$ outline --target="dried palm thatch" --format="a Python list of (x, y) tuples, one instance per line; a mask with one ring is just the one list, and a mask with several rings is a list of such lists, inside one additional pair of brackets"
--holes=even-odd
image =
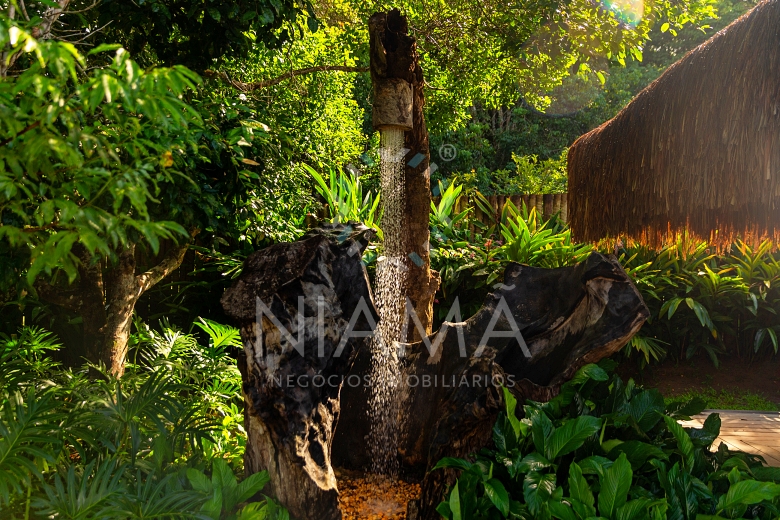
[(722, 248), (738, 237), (752, 243), (764, 238), (780, 239), (780, 0), (766, 0), (682, 58), (639, 94), (616, 117), (578, 139), (569, 150), (568, 161), (570, 222), (576, 239), (590, 241), (623, 236), (652, 246), (668, 243), (683, 235), (705, 239)]

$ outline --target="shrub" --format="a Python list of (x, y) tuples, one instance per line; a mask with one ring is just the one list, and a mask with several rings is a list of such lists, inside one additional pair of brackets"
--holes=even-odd
[[(47, 356), (59, 347), (53, 335), (39, 329), (22, 328), (17, 337), (0, 340), (0, 510), (3, 518), (29, 518), (31, 514), (53, 518), (113, 519), (122, 518), (165, 518), (258, 519), (288, 518), (285, 511), (270, 499), (246, 506), (242, 504), (262, 489), (269, 479), (264, 471), (237, 483), (235, 472), (241, 470), (245, 439), (240, 394), (241, 377), (228, 351), (240, 345), (237, 329), (202, 320), (197, 325), (209, 338), (208, 346), (200, 344), (195, 337), (164, 324), (159, 332), (138, 323), (126, 376), (118, 380), (96, 365), (76, 371), (66, 370)], [(86, 378), (87, 370), (103, 371), (101, 379)]]
[(700, 399), (666, 404), (658, 390), (642, 388), (608, 373), (615, 364), (606, 359), (599, 365), (588, 365), (579, 370), (573, 379), (563, 385), (559, 395), (547, 403), (526, 402), (521, 419), (516, 416), (517, 402), (508, 390), (504, 388), (505, 410), (496, 421), (493, 431), (493, 447), (482, 451), (470, 460), (445, 458), (435, 467), (461, 470), (460, 476), (438, 508), (442, 517), (455, 520), (509, 518), (577, 520), (596, 517), (617, 520), (639, 519), (738, 518), (777, 518), (780, 509), (780, 469), (765, 467), (757, 456), (729, 450), (722, 443), (714, 454), (708, 449), (719, 434), (720, 419), (717, 414), (709, 415), (702, 428), (684, 428), (677, 422), (703, 410), (705, 404)]
[[(640, 331), (626, 346), (625, 353), (630, 356), (636, 354), (641, 365), (661, 360), (670, 354), (676, 359), (690, 359), (699, 352), (705, 352), (717, 367), (721, 354), (733, 353), (750, 360), (765, 354), (778, 354), (780, 329), (777, 317), (780, 312), (780, 258), (773, 252), (774, 244), (768, 240), (754, 248), (742, 242), (735, 243), (727, 252), (717, 254), (704, 242), (694, 242), (684, 237), (675, 243), (658, 250), (636, 245), (618, 249), (618, 260), (635, 283), (650, 311), (650, 317)], [(478, 310), (491, 285), (500, 279), (507, 263), (511, 261), (538, 267), (552, 268), (573, 265), (595, 250), (591, 245), (574, 243), (568, 228), (554, 216), (545, 223), (536, 213), (535, 208), (518, 208), (508, 200), (497, 219), (489, 226), (472, 218), (472, 208), (467, 208), (456, 215), (453, 208), (462, 188), (452, 183), (446, 190), (441, 186), (442, 198), (438, 205), (431, 206), (431, 263), (441, 276), (441, 307), (437, 314), (444, 316), (457, 295), (465, 318)], [(477, 191), (474, 200), (486, 215), (492, 215), (488, 202)], [(604, 246), (599, 251), (608, 255), (616, 251)]]

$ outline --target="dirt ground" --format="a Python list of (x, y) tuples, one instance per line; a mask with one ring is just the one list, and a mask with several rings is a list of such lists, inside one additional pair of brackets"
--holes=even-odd
[(668, 361), (656, 366), (648, 366), (640, 373), (633, 360), (621, 363), (618, 372), (624, 379), (631, 377), (636, 381), (646, 387), (657, 388), (666, 396), (674, 396), (690, 391), (703, 391), (711, 388), (717, 391), (749, 392), (761, 395), (780, 406), (780, 362), (777, 357), (748, 363), (736, 357), (720, 359), (720, 367), (716, 368), (706, 357), (697, 357), (691, 360), (679, 362)]

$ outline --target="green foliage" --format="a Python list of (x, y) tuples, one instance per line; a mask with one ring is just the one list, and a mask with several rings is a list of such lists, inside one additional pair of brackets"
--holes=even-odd
[[(751, 359), (778, 352), (780, 297), (780, 262), (769, 240), (754, 248), (740, 242), (734, 245), (729, 252), (717, 255), (705, 244), (681, 240), (658, 251), (642, 246), (624, 247), (618, 251), (618, 260), (635, 283), (650, 311), (648, 321), (626, 346), (624, 352), (628, 355), (636, 354), (641, 365), (661, 361), (670, 354), (676, 359), (689, 359), (703, 351), (717, 365), (719, 356), (730, 352)], [(490, 226), (471, 218), (472, 208), (468, 208), (455, 215), (455, 202), (463, 188), (452, 183), (446, 190), (440, 184), (443, 197), (431, 214), (431, 263), (441, 276), (439, 317), (444, 317), (457, 296), (465, 316), (469, 316), (479, 308), (490, 286), (500, 279), (507, 262), (517, 262), (537, 267), (552, 268), (573, 265), (585, 259), (594, 249), (591, 245), (572, 243), (570, 231), (555, 218), (543, 223), (533, 208), (518, 208), (510, 201), (506, 202), (500, 214)], [(471, 197), (486, 216), (494, 214), (488, 202), (478, 191)], [(615, 251), (603, 249), (606, 255)]]
[(568, 151), (564, 150), (559, 157), (539, 161), (536, 155), (526, 156), (518, 156), (512, 153), (512, 159), (515, 164), (517, 179), (514, 186), (507, 187), (508, 191), (501, 194), (530, 193), (565, 193), (567, 189), (567, 172), (566, 168)]
[(318, 23), (309, 2), (281, 1), (253, 1), (241, 0), (196, 2), (185, 0), (155, 0), (140, 2), (124, 2), (116, 0), (107, 0), (97, 4), (96, 8), (86, 10), (81, 17), (86, 27), (105, 27), (100, 41), (119, 42), (134, 54), (146, 54), (146, 61), (152, 64), (180, 64), (199, 70), (207, 69), (223, 57), (247, 57), (252, 47), (261, 44), (271, 47), (278, 47), (292, 38), (305, 26), (316, 30)]
[(265, 471), (238, 482), (234, 473), (241, 470), (245, 439), (240, 394), (241, 377), (227, 350), (240, 344), (236, 330), (204, 319), (198, 326), (209, 337), (209, 345), (201, 345), (195, 337), (164, 324), (159, 332), (138, 323), (140, 332), (132, 338), (131, 364), (121, 380), (104, 373), (100, 380), (86, 378), (87, 366), (77, 371), (65, 370), (46, 356), (60, 347), (50, 334), (37, 329), (20, 329), (18, 336), (0, 341), (0, 357), (16, 361), (0, 365), (0, 506), (4, 518), (29, 518), (30, 514), (55, 518), (109, 519), (136, 518), (289, 519), (287, 513), (269, 498), (249, 507), (243, 504), (259, 492), (269, 480)]
[[(572, 243), (570, 232), (555, 217), (544, 223), (536, 212), (536, 208), (517, 208), (511, 201), (507, 201), (500, 215), (490, 226), (470, 217), (473, 208), (468, 208), (455, 215), (455, 201), (462, 191), (462, 187), (452, 183), (445, 189), (441, 185), (442, 197), (438, 205), (432, 205), (431, 222), (431, 265), (441, 276), (440, 290), (443, 297), (439, 302), (438, 317), (443, 318), (457, 297), (466, 318), (480, 307), (489, 288), (500, 279), (507, 262), (519, 262), (537, 267), (554, 268), (573, 264), (585, 259), (592, 250), (590, 245)], [(494, 214), (488, 202), (479, 192), (474, 192), (474, 200), (485, 215)]]
[[(507, 168), (490, 171), (484, 167), (479, 167), (468, 172), (454, 174), (451, 178), (451, 182), (457, 182), (470, 193), (476, 191), (484, 195), (492, 195), (497, 194), (504, 195), (550, 193), (565, 193), (567, 189), (567, 173), (566, 168), (567, 150), (563, 150), (558, 157), (541, 160), (535, 155), (521, 156), (512, 153), (512, 163)], [(432, 180), (449, 182), (440, 169), (432, 175)]]
[[(363, 133), (364, 109), (358, 106), (355, 75), (336, 72), (319, 72), (296, 77), (292, 80), (271, 85), (254, 92), (241, 93), (234, 108), (226, 103), (222, 110), (242, 110), (264, 128), (269, 137), (267, 146), (244, 147), (248, 158), (262, 166), (247, 167), (255, 175), (244, 184), (245, 198), (236, 206), (234, 238), (255, 247), (298, 238), (305, 230), (305, 215), (320, 208), (320, 203), (314, 197), (317, 184), (305, 166), (309, 165), (318, 172), (337, 171), (347, 168), (358, 172), (363, 166), (361, 159), (369, 137)], [(291, 70), (332, 63), (350, 66), (360, 65), (353, 48), (364, 44), (365, 34), (353, 27), (324, 26), (315, 32), (303, 30), (299, 38), (288, 42), (281, 50), (258, 45), (251, 48), (249, 59), (228, 59), (222, 68), (232, 77), (240, 77), (247, 81), (259, 81), (280, 76)], [(214, 79), (207, 84), (216, 97), (235, 98), (235, 90)]]
[(637, 246), (624, 249), (618, 258), (634, 280), (651, 312), (650, 318), (630, 346), (642, 352), (645, 362), (665, 357), (667, 348), (676, 359), (690, 359), (699, 351), (704, 351), (717, 366), (719, 355), (730, 351), (749, 358), (778, 352), (777, 335), (780, 331), (776, 319), (780, 304), (777, 284), (780, 280), (780, 262), (772, 251), (773, 244), (767, 240), (755, 249), (741, 242), (734, 245), (729, 252), (719, 255), (713, 253), (705, 243), (691, 243), (682, 240), (659, 251)]
[(325, 199), (331, 223), (346, 222), (360, 222), (369, 227), (376, 229), (380, 238), (383, 238), (380, 226), (382, 216), (379, 193), (375, 196), (369, 191), (363, 196), (363, 187), (358, 177), (347, 173), (330, 170), (328, 182), (312, 168), (305, 166), (310, 175), (315, 179), (317, 192)]
[[(517, 186), (516, 163), (531, 162), (557, 158), (581, 135), (614, 117), (636, 94), (659, 76), (663, 70), (697, 45), (703, 42), (754, 5), (753, 1), (717, 0), (710, 5), (702, 3), (690, 4), (690, 13), (666, 14), (656, 11), (652, 16), (657, 16), (648, 34), (649, 41), (643, 45), (640, 53), (613, 53), (600, 57), (596, 56), (569, 69), (569, 75), (561, 78), (560, 85), (547, 87), (538, 82), (536, 94), (521, 90), (513, 93), (509, 85), (501, 84), (488, 90), (493, 97), (489, 100), (480, 100), (459, 114), (463, 121), (454, 127), (445, 129), (436, 127), (431, 137), (433, 156), (442, 144), (451, 144), (459, 151), (456, 159), (447, 162), (437, 161), (439, 169), (434, 175), (436, 180), (447, 180), (455, 176), (470, 189), (475, 188), (485, 194), (501, 194), (547, 192), (546, 188), (538, 190), (532, 187)], [(434, 102), (453, 95), (434, 92)], [(495, 90), (499, 90), (507, 97), (499, 102)], [(694, 13), (699, 21), (692, 23), (688, 15)], [(718, 15), (708, 11), (711, 6)]]
[(462, 473), (437, 510), (446, 519), (494, 519), (507, 518), (581, 520), (597, 517), (614, 520), (680, 518), (755, 518), (774, 519), (780, 510), (780, 483), (780, 475), (771, 468), (766, 468), (756, 456), (729, 450), (722, 444), (714, 454), (708, 449), (719, 434), (720, 420), (717, 414), (709, 415), (702, 428), (684, 428), (677, 422), (701, 411), (705, 404), (700, 400), (667, 403), (655, 389), (644, 389), (609, 373), (615, 363), (605, 360), (599, 365), (585, 365), (571, 380), (562, 386), (560, 394), (548, 403), (526, 402), (521, 419), (516, 416), (516, 400), (509, 389), (504, 388), (506, 412), (499, 415), (493, 430), (493, 448), (483, 450), (470, 459), (442, 459), (435, 468), (454, 468)]
[[(0, 158), (0, 242), (7, 248), (29, 252), (28, 281), (32, 282), (39, 274), (61, 268), (71, 282), (76, 278), (78, 261), (71, 249), (76, 242), (98, 255), (109, 257), (128, 243), (143, 241), (156, 253), (161, 239), (180, 239), (187, 235), (184, 219), (176, 223), (174, 214), (162, 215), (153, 208), (165, 187), (191, 183), (181, 160), (194, 145), (201, 117), (180, 98), (196, 86), (200, 78), (182, 67), (144, 71), (119, 48), (110, 65), (84, 76), (76, 70), (86, 66), (85, 59), (71, 44), (51, 41), (37, 42), (31, 35), (4, 18), (0, 20), (0, 45), (29, 56), (31, 65), (18, 76), (0, 82), (0, 112), (2, 116)], [(99, 46), (92, 53), (106, 52)]]

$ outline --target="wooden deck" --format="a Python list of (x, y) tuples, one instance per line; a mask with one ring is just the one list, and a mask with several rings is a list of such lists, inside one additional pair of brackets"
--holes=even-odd
[(713, 444), (714, 450), (723, 442), (730, 448), (763, 456), (769, 466), (780, 467), (780, 413), (772, 412), (739, 411), (729, 410), (706, 410), (702, 414), (692, 417), (692, 420), (683, 422), (683, 426), (701, 427), (707, 416), (711, 413), (719, 413), (722, 423), (720, 435)]

